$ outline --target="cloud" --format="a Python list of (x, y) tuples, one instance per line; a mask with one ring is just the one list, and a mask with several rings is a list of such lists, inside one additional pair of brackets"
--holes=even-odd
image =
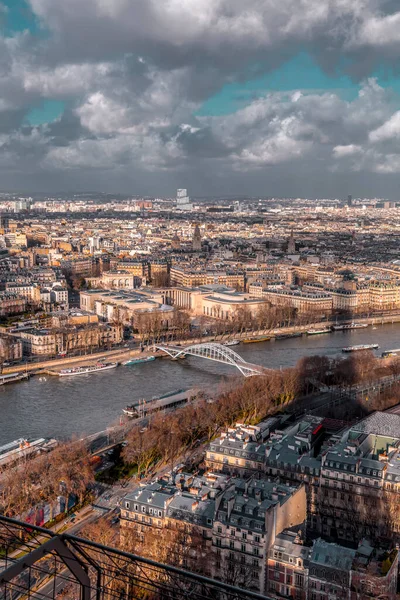
[[(249, 0), (145, 0), (29, 0), (32, 11), (46, 34), (36, 36), (26, 31), (0, 40), (0, 170), (5, 182), (11, 171), (22, 178), (31, 173), (44, 189), (47, 181), (63, 181), (73, 172), (75, 182), (101, 182), (101, 172), (107, 172), (109, 185), (132, 184), (160, 188), (162, 182), (189, 177), (212, 190), (212, 177), (223, 187), (238, 177), (252, 189), (253, 181), (270, 180), (284, 169), (306, 189), (311, 189), (311, 174), (340, 174), (373, 173), (388, 175), (399, 173), (399, 144), (400, 122), (397, 97), (369, 77), (379, 63), (389, 69), (400, 59), (399, 32), (400, 15), (396, 2), (385, 0)], [(310, 53), (331, 76), (345, 70), (363, 84), (357, 99), (346, 101), (337, 93), (307, 93), (299, 89), (288, 93), (265, 93), (234, 113), (218, 117), (201, 117), (196, 114), (203, 102), (228, 82), (242, 81), (275, 68), (300, 51)], [(27, 127), (23, 120), (30, 109), (45, 99), (63, 100), (68, 107), (58, 120), (39, 127)]]

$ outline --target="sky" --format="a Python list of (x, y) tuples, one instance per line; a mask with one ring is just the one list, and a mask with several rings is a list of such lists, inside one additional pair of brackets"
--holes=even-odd
[(175, 0), (0, 0), (0, 189), (26, 192), (84, 190), (167, 196), (175, 194), (176, 188), (187, 187), (192, 196), (222, 195), (330, 197), (381, 197), (400, 200), (400, 3), (394, 0)]

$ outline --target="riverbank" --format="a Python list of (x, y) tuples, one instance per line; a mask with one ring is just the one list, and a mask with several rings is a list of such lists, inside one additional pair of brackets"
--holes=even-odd
[[(71, 357), (47, 359), (40, 362), (21, 364), (3, 368), (2, 374), (8, 374), (20, 372), (27, 372), (33, 375), (45, 373), (45, 371), (53, 371), (54, 368), (68, 368), (72, 366), (77, 366), (94, 364), (100, 359), (112, 359), (119, 362), (127, 361), (129, 357), (145, 356), (152, 353), (151, 347), (143, 351), (139, 348), (129, 349), (121, 348), (89, 354)], [(276, 335), (282, 335), (296, 333), (305, 333), (310, 329), (315, 329), (322, 328), (336, 324), (336, 320), (330, 320), (309, 324), (286, 327), (270, 330), (264, 330), (249, 331), (231, 334), (222, 334), (211, 337), (199, 337), (176, 341), (183, 346), (213, 341), (217, 343), (222, 342), (234, 338), (242, 341), (247, 338), (255, 338), (263, 336), (270, 336), (272, 342)], [(365, 317), (361, 318), (353, 317), (356, 322), (372, 325), (400, 323), (400, 313), (390, 315)]]

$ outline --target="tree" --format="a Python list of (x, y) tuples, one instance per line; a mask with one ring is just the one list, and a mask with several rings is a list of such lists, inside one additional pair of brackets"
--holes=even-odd
[(123, 458), (126, 463), (130, 464), (137, 465), (138, 478), (142, 475), (147, 476), (149, 469), (153, 463), (155, 463), (160, 456), (160, 451), (158, 446), (156, 437), (153, 433), (151, 427), (145, 431), (140, 426), (136, 426), (129, 431), (126, 439), (127, 444), (123, 450)]

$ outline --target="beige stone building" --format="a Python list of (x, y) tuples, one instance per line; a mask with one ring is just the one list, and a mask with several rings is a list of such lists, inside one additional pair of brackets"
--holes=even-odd
[(187, 310), (194, 316), (203, 316), (227, 320), (233, 319), (239, 308), (247, 308), (255, 317), (260, 306), (264, 304), (265, 300), (261, 298), (254, 297), (252, 293), (242, 293), (235, 290), (224, 285), (214, 284), (200, 286), (196, 289), (181, 287), (177, 287), (167, 288), (162, 291), (164, 302)]
[(172, 266), (170, 270), (170, 277), (172, 286), (187, 287), (195, 287), (214, 284), (221, 285), (236, 289), (243, 292), (245, 288), (245, 276), (244, 272), (237, 272), (225, 270), (212, 270), (206, 271), (202, 269), (194, 269), (188, 266)]

